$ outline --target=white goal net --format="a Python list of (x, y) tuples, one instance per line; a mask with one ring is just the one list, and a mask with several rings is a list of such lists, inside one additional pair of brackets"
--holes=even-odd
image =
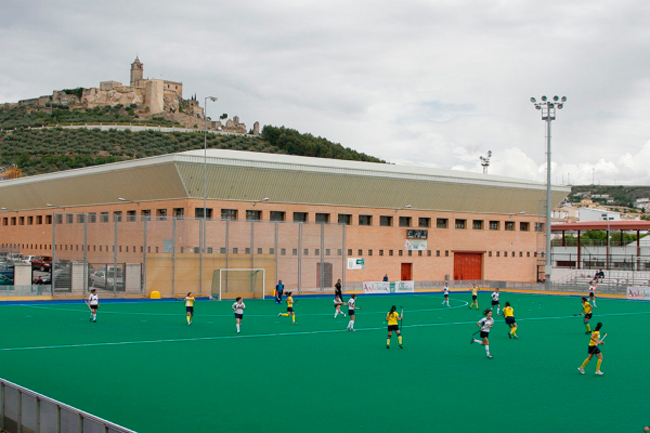
[(215, 270), (213, 276), (212, 293), (212, 297), (219, 300), (226, 299), (235, 299), (240, 296), (246, 299), (256, 298), (263, 299), (265, 292), (265, 268), (227, 268), (223, 269)]

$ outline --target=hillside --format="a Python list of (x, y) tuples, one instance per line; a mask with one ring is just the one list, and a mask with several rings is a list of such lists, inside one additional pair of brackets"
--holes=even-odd
[[(161, 118), (154, 118), (144, 121), (131, 113), (130, 107), (105, 107), (101, 109), (75, 110), (59, 107), (43, 110), (6, 106), (0, 109), (0, 167), (16, 163), (26, 176), (107, 163), (203, 148), (204, 144), (204, 133), (200, 130), (185, 132), (162, 132), (150, 130), (140, 132), (93, 129), (93, 124), (105, 123), (178, 126)], [(340, 159), (379, 162), (384, 161), (329, 141), (324, 138), (301, 133), (293, 129), (266, 125), (259, 136), (236, 134), (223, 135), (215, 133), (207, 133), (207, 147)], [(67, 129), (53, 126), (63, 124), (88, 124), (87, 129)]]
[(594, 197), (594, 195), (599, 196), (607, 196), (615, 201), (609, 206), (633, 207), (636, 199), (643, 198), (650, 198), (650, 186), (633, 186), (599, 185), (576, 185), (571, 187), (571, 193), (569, 196), (570, 202), (578, 202), (586, 196), (591, 197), (593, 201), (607, 206), (607, 198), (601, 197)]

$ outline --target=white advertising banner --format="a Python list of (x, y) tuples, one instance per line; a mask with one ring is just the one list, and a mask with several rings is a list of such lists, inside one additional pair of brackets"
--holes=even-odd
[(354, 270), (359, 270), (364, 269), (364, 259), (362, 258), (348, 258), (347, 261), (347, 269)]
[(414, 281), (407, 281), (387, 282), (381, 281), (379, 282), (363, 282), (363, 289), (365, 294), (382, 294), (401, 293), (405, 293), (414, 292)]
[(427, 240), (415, 239), (406, 239), (405, 242), (405, 249), (407, 250), (426, 251), (427, 249)]
[(627, 292), (627, 299), (644, 300), (650, 300), (650, 287), (628, 287)]

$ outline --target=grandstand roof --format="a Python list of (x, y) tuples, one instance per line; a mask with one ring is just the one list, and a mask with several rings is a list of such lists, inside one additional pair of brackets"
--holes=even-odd
[[(410, 166), (215, 149), (209, 149), (205, 160), (207, 175), (207, 195), (209, 199), (215, 199), (253, 202), (269, 196), (270, 202), (381, 208), (401, 208), (408, 205), (416, 209), (501, 213), (515, 213), (540, 214), (544, 204), (545, 184), (531, 181), (484, 174)], [(182, 198), (203, 198), (204, 150), (194, 150), (185, 152), (27, 177), (0, 182), (0, 206), (13, 210), (46, 208), (48, 202), (55, 207), (70, 207), (117, 203), (119, 196), (135, 202)], [(570, 187), (553, 186), (552, 201), (556, 204), (570, 192)]]

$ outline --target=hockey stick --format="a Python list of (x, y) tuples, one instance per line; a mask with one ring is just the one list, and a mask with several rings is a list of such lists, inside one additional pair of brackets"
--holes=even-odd
[(401, 310), (400, 317), (401, 317), (400, 322), (400, 331), (401, 331), (403, 324), (403, 307), (404, 306), (400, 305)]

